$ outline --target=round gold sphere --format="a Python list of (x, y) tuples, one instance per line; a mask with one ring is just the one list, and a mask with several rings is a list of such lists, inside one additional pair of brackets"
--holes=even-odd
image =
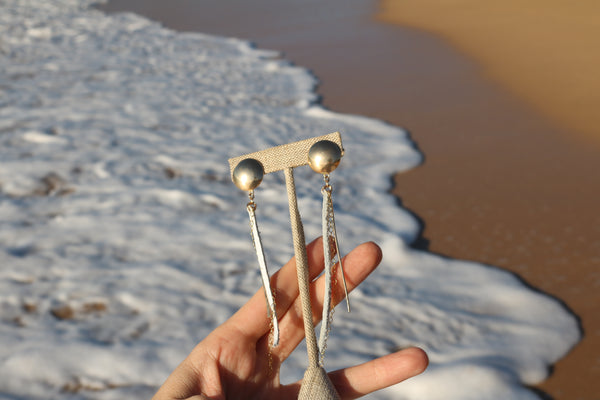
[(264, 174), (264, 170), (262, 164), (257, 160), (249, 158), (240, 161), (234, 169), (232, 177), (235, 184), (239, 189), (246, 191), (254, 190), (262, 181)]
[(313, 144), (309, 150), (308, 157), (310, 167), (316, 172), (326, 174), (331, 172), (336, 169), (340, 162), (342, 155), (341, 148), (334, 142), (327, 140), (323, 140)]

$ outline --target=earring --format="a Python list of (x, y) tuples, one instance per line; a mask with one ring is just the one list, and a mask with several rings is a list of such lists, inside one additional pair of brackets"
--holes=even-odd
[(255, 215), (256, 205), (254, 201), (254, 190), (262, 181), (264, 174), (264, 170), (262, 164), (258, 161), (250, 158), (240, 161), (233, 171), (232, 177), (235, 184), (241, 190), (248, 191), (249, 199), (247, 206), (247, 210), (249, 215), (252, 239), (258, 260), (264, 291), (266, 296), (268, 317), (270, 318), (272, 330), (272, 347), (278, 346), (279, 341), (279, 330), (274, 298), (270, 283), (270, 279), (267, 268), (266, 261)]
[(332, 199), (332, 188), (330, 184), (330, 180), (329, 173), (335, 170), (339, 164), (342, 156), (342, 150), (335, 142), (324, 140), (313, 144), (309, 151), (308, 157), (310, 166), (315, 172), (323, 174), (324, 181), (324, 185), (321, 190), (323, 196), (322, 219), (322, 230), (324, 253), (326, 286), (323, 306), (323, 310), (320, 335), (318, 344), (320, 353), (320, 363), (323, 364), (327, 340), (331, 327), (333, 317), (332, 294), (332, 281), (335, 274), (335, 265), (334, 261), (336, 257), (340, 267), (342, 275), (344, 289), (348, 312), (350, 312), (350, 307), (346, 282), (342, 262), (342, 258), (339, 250)]

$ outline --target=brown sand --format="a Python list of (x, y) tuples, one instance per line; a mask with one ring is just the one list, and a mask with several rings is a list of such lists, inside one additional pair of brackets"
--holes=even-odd
[[(290, 13), (288, 2), (262, 0), (255, 2), (235, 1), (235, 8), (227, 2), (179, 0), (166, 3), (159, 0), (114, 0), (107, 8), (112, 11), (131, 10), (161, 21), (171, 28), (251, 38), (260, 46), (282, 50), (296, 63), (311, 68), (322, 82), (319, 88), (325, 105), (337, 111), (368, 115), (408, 128), (426, 158), (423, 166), (394, 178), (397, 185), (394, 191), (405, 205), (425, 221), (423, 237), (417, 245), (455, 258), (475, 260), (515, 271), (532, 286), (561, 299), (582, 319), (585, 337), (573, 351), (558, 363), (552, 377), (538, 387), (557, 400), (596, 399), (600, 388), (600, 321), (595, 310), (600, 302), (600, 217), (596, 203), (600, 196), (597, 173), (600, 169), (600, 151), (575, 139), (571, 132), (553, 125), (496, 83), (486, 78), (479, 66), (434, 36), (404, 28), (374, 23), (368, 19), (376, 10), (368, 7), (360, 10), (359, 16), (339, 12), (336, 7), (347, 7), (349, 0), (331, 0), (327, 3), (333, 10), (318, 9), (323, 21), (298, 23), (298, 12)], [(269, 10), (268, 15), (257, 4)]]
[[(493, 129), (473, 130), (481, 116), (497, 106), (488, 103), (470, 111), (469, 131), (458, 148), (450, 150), (429, 121), (413, 126), (415, 137), (429, 158), (424, 168), (396, 178), (398, 194), (405, 198), (405, 204), (426, 221), (424, 236), (431, 240), (430, 249), (453, 257), (471, 259), (500, 266), (516, 272), (535, 287), (560, 298), (581, 318), (585, 336), (582, 342), (565, 358), (557, 364), (553, 375), (540, 387), (557, 399), (596, 399), (600, 393), (600, 320), (598, 315), (600, 280), (600, 223), (598, 203), (600, 199), (600, 153), (598, 146), (600, 140), (600, 2), (593, 0), (573, 2), (554, 0), (504, 0), (500, 1), (458, 0), (441, 2), (432, 0), (382, 0), (381, 20), (425, 30), (440, 35), (480, 63), (484, 75), (500, 83), (560, 125), (560, 131), (549, 126), (544, 129), (542, 120), (530, 127), (505, 121), (486, 121)], [(582, 133), (590, 142), (588, 146), (572, 137), (572, 133)], [(493, 110), (494, 117), (501, 117), (503, 111)]]
[(557, 0), (383, 0), (380, 18), (387, 21), (426, 30), (440, 35), (483, 65), (486, 75), (501, 82), (513, 92), (540, 110), (547, 116), (560, 123), (565, 129), (579, 131), (600, 144), (600, 127), (598, 115), (600, 100), (600, 1), (594, 0), (565, 1)]

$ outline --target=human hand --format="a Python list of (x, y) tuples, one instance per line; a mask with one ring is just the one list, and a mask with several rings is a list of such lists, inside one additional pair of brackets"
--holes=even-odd
[[(236, 313), (198, 344), (184, 361), (175, 369), (155, 395), (152, 400), (264, 399), (290, 399), (297, 398), (301, 382), (283, 385), (279, 381), (280, 366), (304, 338), (302, 310), (297, 280), (295, 259), (293, 258), (272, 277), (271, 282), (277, 297), (277, 314), (279, 318), (280, 342), (277, 347), (269, 349), (270, 324), (266, 312), (264, 293), (261, 289)], [(429, 362), (423, 350), (416, 348), (408, 348), (359, 365), (332, 372), (328, 375), (342, 399), (354, 399), (397, 383), (423, 372)], [(349, 291), (361, 283), (378, 265), (382, 256), (380, 248), (375, 243), (364, 243), (353, 250), (345, 257), (343, 263)], [(314, 280), (324, 268), (322, 240), (316, 240), (307, 246), (310, 279), (311, 300), (315, 324), (320, 320), (323, 298), (324, 276)], [(335, 305), (343, 299), (337, 295), (333, 300)], [(336, 281), (341, 282), (341, 274)]]

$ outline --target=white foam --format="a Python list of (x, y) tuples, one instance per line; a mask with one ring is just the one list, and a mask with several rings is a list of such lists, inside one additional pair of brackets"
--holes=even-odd
[[(89, 0), (31, 1), (5, 0), (0, 6), (0, 89), (0, 186), (0, 398), (47, 398), (100, 399), (148, 397), (195, 344), (232, 314), (259, 286), (244, 207), (248, 198), (229, 181), (228, 157), (335, 131), (342, 131), (346, 155), (332, 178), (342, 252), (367, 239), (381, 243), (385, 253), (383, 264), (354, 295), (353, 314), (338, 313), (329, 342), (327, 367), (333, 369), (364, 361), (408, 345), (420, 345), (428, 351), (432, 364), (427, 374), (371, 398), (448, 399), (535, 398), (525, 386), (545, 379), (548, 365), (560, 358), (580, 338), (576, 321), (558, 302), (531, 290), (503, 270), (467, 262), (449, 260), (408, 248), (418, 231), (418, 223), (389, 195), (390, 174), (416, 166), (421, 159), (403, 130), (372, 119), (333, 113), (315, 104), (314, 79), (306, 70), (277, 59), (277, 52), (253, 49), (247, 42), (198, 34), (172, 32), (133, 14), (110, 16), (89, 9)], [(281, 174), (268, 175), (257, 192), (258, 215), (272, 272), (292, 255), (287, 202)], [(296, 181), (307, 238), (320, 233), (320, 177), (307, 168), (296, 169)], [(303, 348), (287, 361), (283, 377), (287, 382), (301, 377), (306, 362)], [(34, 191), (36, 183), (53, 172), (70, 191), (48, 190), (46, 196)], [(58, 306), (70, 306), (72, 316), (55, 318)]]
[(30, 142), (34, 143), (43, 144), (63, 144), (65, 143), (64, 139), (55, 136), (49, 135), (45, 133), (33, 131), (23, 133), (23, 139)]

